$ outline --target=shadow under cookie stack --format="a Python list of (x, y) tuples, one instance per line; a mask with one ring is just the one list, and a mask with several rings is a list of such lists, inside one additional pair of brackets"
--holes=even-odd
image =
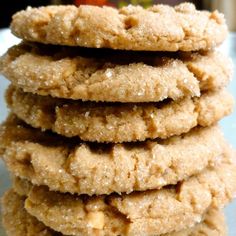
[(227, 28), (223, 16), (217, 12), (197, 11), (192, 4), (186, 3), (173, 7), (157, 5), (145, 10), (140, 7), (130, 6), (117, 10), (109, 7), (79, 6), (51, 6), (39, 8), (29, 8), (14, 15), (11, 27), (12, 32), (23, 40), (20, 44), (11, 48), (0, 58), (0, 71), (11, 83), (6, 92), (6, 101), (11, 112), (0, 128), (0, 150), (2, 158), (13, 177), (13, 188), (4, 194), (2, 201), (3, 224), (8, 235), (16, 236), (35, 235), (115, 235), (167, 235), (172, 236), (189, 235), (227, 235), (222, 208), (231, 201), (236, 191), (236, 168), (233, 162), (233, 150), (226, 141), (216, 123), (231, 112), (233, 107), (233, 98), (225, 89), (231, 77), (232, 67), (230, 59), (213, 49), (223, 42), (227, 34)]

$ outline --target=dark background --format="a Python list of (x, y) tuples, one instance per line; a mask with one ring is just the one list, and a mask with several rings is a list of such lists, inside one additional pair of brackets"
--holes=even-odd
[(11, 19), (11, 17), (14, 13), (18, 11), (26, 8), (26, 6), (33, 6), (46, 5), (50, 4), (50, 1), (48, 0), (7, 0), (7, 2), (4, 0), (0, 0), (0, 28), (4, 27), (8, 27), (10, 23)]

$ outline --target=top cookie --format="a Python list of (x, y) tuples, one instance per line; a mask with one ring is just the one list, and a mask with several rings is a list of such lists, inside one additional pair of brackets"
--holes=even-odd
[(200, 11), (196, 10), (194, 5), (189, 3), (184, 3), (175, 7), (171, 7), (166, 5), (155, 5), (147, 9), (137, 6), (132, 6), (124, 7), (118, 10), (110, 7), (100, 7), (84, 5), (79, 7), (73, 6), (51, 6), (36, 8), (28, 8), (24, 11), (20, 11), (13, 16), (11, 27), (13, 34), (25, 40), (49, 44), (53, 44), (99, 48), (106, 48), (130, 50), (159, 51), (193, 51), (203, 49), (210, 49), (223, 42), (227, 34), (227, 28), (223, 15), (216, 11), (212, 12)]

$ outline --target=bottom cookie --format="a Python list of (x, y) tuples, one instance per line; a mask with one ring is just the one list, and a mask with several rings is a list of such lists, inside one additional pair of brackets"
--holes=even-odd
[[(12, 190), (7, 191), (2, 199), (3, 211), (3, 225), (5, 229), (8, 236), (62, 236), (64, 235), (53, 230), (46, 226), (28, 213), (24, 208), (25, 197), (19, 195)], [(183, 230), (179, 232), (169, 233), (164, 236), (205, 236), (203, 235), (212, 236), (222, 236), (227, 235), (227, 231), (223, 213), (217, 210), (211, 209), (206, 213), (204, 220), (200, 223), (191, 228)]]
[(14, 189), (19, 195), (26, 196), (24, 206), (28, 213), (32, 215), (49, 227), (66, 235), (87, 236), (94, 235), (133, 235), (159, 235), (182, 230), (193, 226), (203, 220), (205, 214), (209, 209), (214, 208), (218, 209), (224, 207), (232, 199), (235, 194), (236, 188), (236, 167), (226, 155), (223, 163), (216, 167), (208, 168), (201, 173), (175, 185), (177, 186), (169, 186), (159, 190), (140, 192), (136, 192), (121, 195), (115, 194), (90, 197), (86, 195), (72, 195), (68, 193), (62, 193), (51, 191), (45, 186), (36, 186), (25, 180), (16, 178), (14, 184)]

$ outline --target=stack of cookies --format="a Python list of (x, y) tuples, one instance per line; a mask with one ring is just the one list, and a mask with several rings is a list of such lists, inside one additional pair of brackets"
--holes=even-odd
[(120, 236), (127, 235), (166, 235), (170, 236), (189, 235), (226, 235), (226, 228), (221, 210), (232, 199), (236, 191), (236, 167), (233, 163), (233, 151), (227, 143), (216, 123), (232, 111), (233, 99), (225, 89), (231, 77), (232, 71), (231, 61), (214, 48), (223, 42), (227, 34), (227, 28), (223, 16), (217, 12), (197, 11), (193, 4), (185, 3), (174, 7), (156, 5), (147, 9), (137, 6), (128, 6), (118, 10), (108, 7), (82, 6), (52, 6), (37, 8), (29, 8), (14, 15), (11, 27), (13, 33), (23, 39), (22, 43), (11, 48), (0, 60), (0, 71), (12, 82), (6, 92), (6, 100), (11, 112), (0, 130), (0, 150), (2, 157), (13, 177), (13, 187), (3, 196), (3, 224), (8, 235), (20, 236), (31, 235), (89, 235)]

